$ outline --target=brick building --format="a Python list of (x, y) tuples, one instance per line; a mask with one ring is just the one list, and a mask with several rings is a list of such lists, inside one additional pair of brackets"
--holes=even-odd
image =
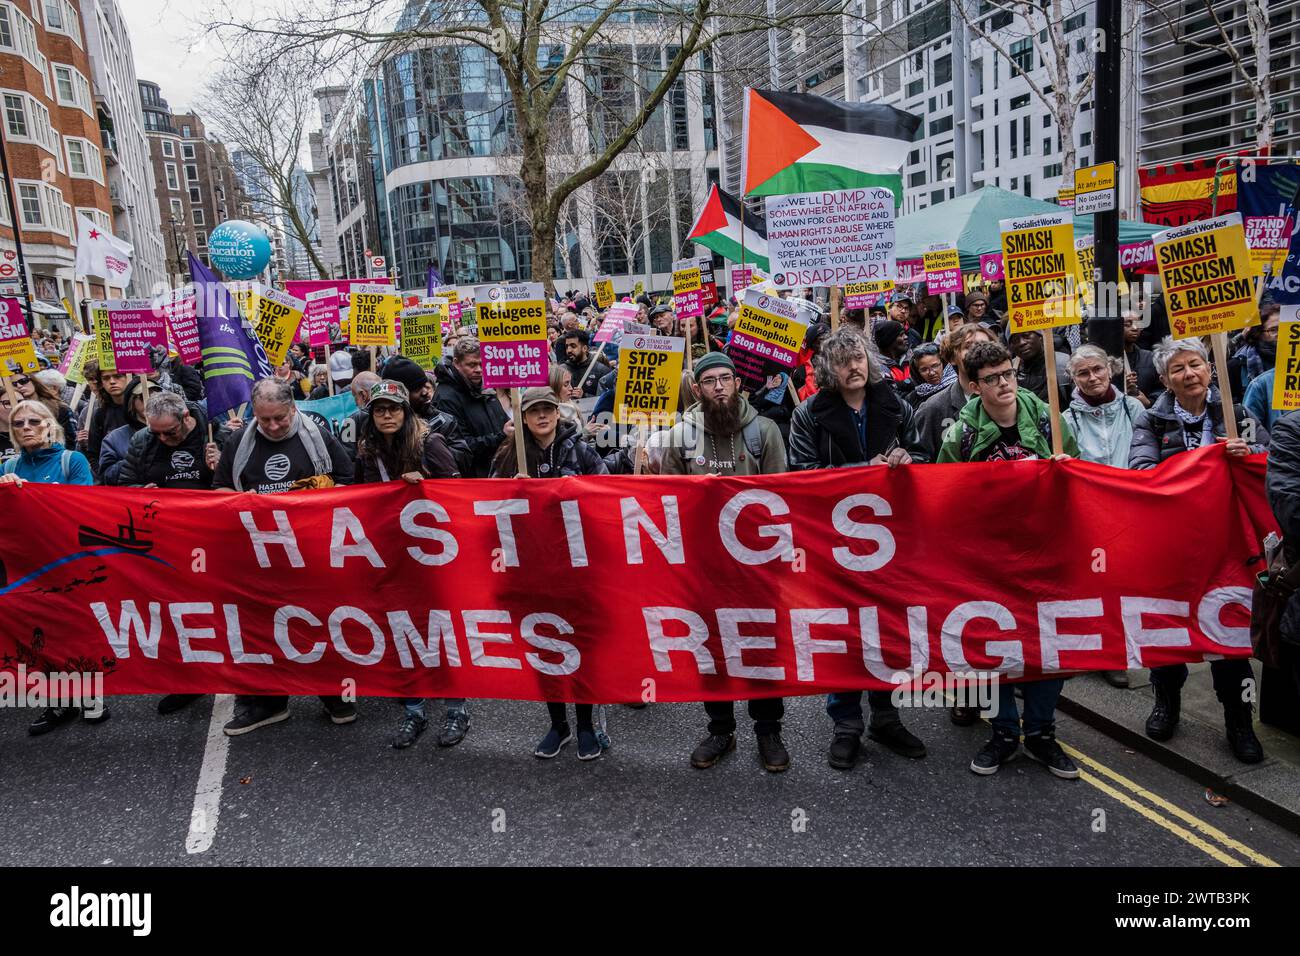
[[(0, 94), (3, 98), (5, 139), (24, 252), (38, 313), (62, 315), (61, 299), (125, 294), (125, 289), (104, 289), (100, 281), (78, 282), (74, 274), (77, 211), (81, 212), (106, 229), (115, 230), (102, 146), (103, 142), (91, 81), (92, 73), (78, 0), (0, 0)], [(5, 189), (0, 192), (0, 258), (0, 284), (17, 277), (13, 220)]]

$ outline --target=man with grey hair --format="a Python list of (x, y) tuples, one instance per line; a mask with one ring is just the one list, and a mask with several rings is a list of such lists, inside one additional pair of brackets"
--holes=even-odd
[(220, 448), (228, 432), (223, 425), (214, 430), (213, 441), (208, 441), (208, 420), (200, 405), (188, 402), (180, 395), (170, 392), (153, 392), (145, 407), (145, 427), (138, 430), (131, 438), (119, 477), (119, 486), (162, 488), (212, 489)]
[[(254, 425), (245, 428), (237, 439), (226, 441), (213, 479), (215, 488), (268, 494), (351, 483), (354, 466), (340, 443), (307, 415), (298, 413), (291, 384), (278, 379), (265, 377), (253, 386), (251, 397)], [(288, 696), (236, 695), (234, 718), (222, 728), (227, 736), (240, 735), (289, 718)], [(320, 696), (333, 723), (346, 724), (356, 720), (356, 706), (337, 696)]]
[[(864, 331), (846, 325), (822, 339), (813, 366), (819, 391), (799, 405), (793, 416), (790, 435), (790, 462), (792, 470), (883, 465), (891, 468), (925, 460), (910, 404), (900, 400), (890, 380), (885, 375)], [(921, 758), (927, 753), (923, 742), (904, 727), (889, 691), (869, 691), (870, 724), (864, 724), (861, 690), (829, 694), (825, 709), (835, 724), (827, 762), (836, 769), (852, 769), (860, 752), (863, 733), (902, 756)]]

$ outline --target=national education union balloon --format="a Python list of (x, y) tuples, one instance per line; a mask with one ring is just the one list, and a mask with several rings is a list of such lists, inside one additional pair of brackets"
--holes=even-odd
[(265, 269), (270, 260), (272, 252), (270, 241), (265, 232), (250, 222), (233, 220), (220, 224), (208, 237), (208, 251), (211, 263), (232, 280), (243, 280), (255, 278)]

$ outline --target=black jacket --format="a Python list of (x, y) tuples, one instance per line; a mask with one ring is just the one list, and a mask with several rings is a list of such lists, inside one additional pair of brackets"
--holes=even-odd
[[(459, 477), (458, 465), (444, 437), (436, 431), (430, 430), (425, 437), (422, 454), (422, 466), (425, 473), (431, 478), (450, 478)], [(376, 458), (363, 454), (357, 454), (353, 484), (380, 482), (384, 480)], [(388, 480), (397, 480), (402, 476), (389, 474)]]
[(927, 461), (936, 461), (945, 431), (956, 420), (962, 409), (970, 399), (959, 379), (954, 379), (950, 386), (926, 398), (919, 406), (916, 416), (916, 429), (920, 437), (921, 449)]
[[(1129, 469), (1142, 470), (1153, 468), (1171, 456), (1188, 450), (1182, 422), (1174, 411), (1174, 397), (1172, 391), (1166, 391), (1149, 408), (1142, 411), (1134, 421), (1129, 460)], [(1244, 433), (1249, 421), (1254, 431), (1254, 441), (1249, 443), (1253, 452), (1263, 452), (1269, 449), (1270, 437), (1262, 424), (1257, 422), (1240, 407), (1236, 407), (1239, 433)], [(1216, 438), (1226, 436), (1222, 406), (1217, 390), (1211, 390), (1208, 403), (1213, 432)]]
[(1166, 390), (1155, 368), (1153, 353), (1149, 350), (1136, 346), (1126, 352), (1130, 370), (1137, 374), (1137, 387), (1152, 403)]
[[(147, 427), (142, 427), (131, 436), (126, 455), (117, 477), (117, 486), (143, 486), (154, 459), (161, 453), (171, 452)], [(208, 420), (201, 406), (194, 402), (188, 402), (188, 408), (195, 421), (195, 430), (201, 434), (205, 442)], [(231, 431), (223, 421), (214, 427), (214, 441), (222, 448)]]
[(913, 409), (901, 399), (887, 379), (868, 387), (866, 399), (867, 424), (866, 447), (862, 445), (851, 411), (838, 392), (823, 390), (810, 397), (796, 408), (791, 421), (788, 459), (791, 470), (804, 470), (861, 464), (887, 452), (896, 442), (918, 461), (927, 461), (916, 426)]
[(464, 477), (487, 477), (491, 470), (492, 459), (504, 438), (504, 425), (508, 419), (495, 394), (472, 389), (462, 375), (452, 365), (440, 363), (434, 371), (439, 381), (435, 398), (438, 408), (452, 416), (460, 428), (465, 442), (469, 467), (461, 470)]
[(457, 472), (467, 474), (473, 463), (466, 438), (457, 420), (450, 414), (438, 408), (436, 404), (432, 404), (423, 412), (414, 413), (425, 422), (432, 433), (436, 433), (442, 437), (455, 463)]
[(182, 391), (187, 402), (191, 403), (203, 400), (205, 394), (203, 378), (196, 369), (185, 364), (177, 357), (167, 363), (165, 367), (174, 382)]
[[(529, 435), (525, 440), (530, 446), (526, 453), (530, 456), (539, 453), (540, 461), (547, 466), (545, 472), (538, 467), (530, 467), (529, 476), (536, 478), (553, 478), (583, 475), (599, 475), (608, 473), (608, 469), (598, 452), (583, 440), (579, 429), (570, 422), (560, 422), (555, 440), (548, 452), (540, 452)], [(504, 462), (499, 456), (494, 462), (490, 477), (514, 478), (518, 471), (514, 466), (513, 443)]]
[[(1275, 422), (1267, 461), (1266, 490), (1268, 501), (1283, 534), (1286, 557), (1292, 566), (1300, 557), (1300, 416), (1288, 415)], [(1283, 640), (1291, 644), (1300, 645), (1300, 591), (1289, 598), (1281, 618), (1281, 632)]]
[(98, 477), (99, 462), (101, 457), (104, 438), (111, 432), (127, 423), (126, 403), (129, 393), (123, 392), (121, 404), (114, 404), (102, 398), (97, 404), (88, 427), (87, 450), (87, 457)]

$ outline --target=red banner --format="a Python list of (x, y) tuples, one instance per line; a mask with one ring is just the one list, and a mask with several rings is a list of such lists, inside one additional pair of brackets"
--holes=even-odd
[(1156, 665), (1249, 653), (1248, 604), (1261, 538), (1274, 524), (1263, 495), (1264, 458), (1230, 462), (1218, 446), (1179, 456), (1152, 472), (1130, 472), (1078, 461), (856, 468), (749, 478), (602, 477), (552, 480), (426, 481), (266, 496), (215, 492), (1, 485), (0, 668), (104, 672), (107, 693), (220, 692), (336, 693), (352, 677), (358, 695), (617, 701), (723, 699), (890, 687), (913, 673), (996, 671), (1008, 677)]

